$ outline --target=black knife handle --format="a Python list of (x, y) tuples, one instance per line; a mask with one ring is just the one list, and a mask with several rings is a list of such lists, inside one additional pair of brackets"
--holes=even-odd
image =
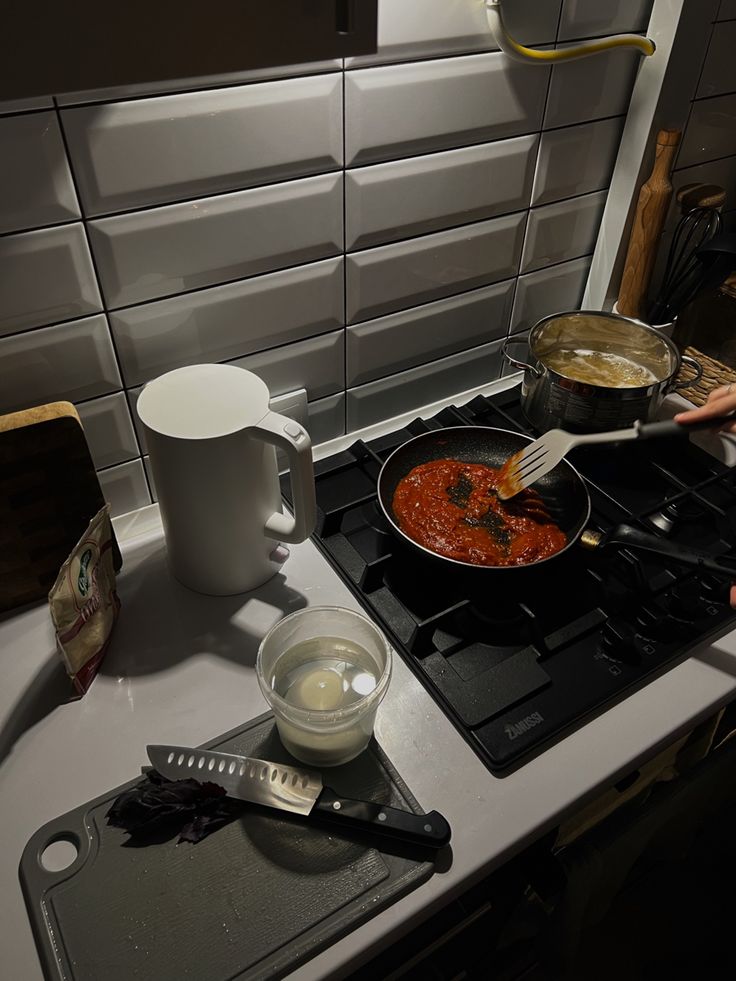
[(444, 817), (436, 811), (421, 815), (375, 803), (342, 797), (330, 788), (324, 787), (309, 815), (340, 825), (346, 829), (365, 831), (432, 848), (440, 848), (449, 842), (451, 834), (450, 826)]

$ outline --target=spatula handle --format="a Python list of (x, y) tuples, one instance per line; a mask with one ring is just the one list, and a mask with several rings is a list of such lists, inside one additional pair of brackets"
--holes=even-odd
[(437, 810), (421, 815), (375, 803), (342, 797), (330, 788), (325, 786), (309, 815), (343, 827), (347, 830), (354, 830), (378, 834), (425, 847), (439, 848), (449, 842), (451, 833), (449, 824)]
[(736, 416), (729, 415), (713, 417), (695, 422), (681, 423), (674, 420), (669, 420), (638, 424), (638, 435), (640, 439), (688, 435), (693, 432), (711, 429), (715, 430), (726, 424), (736, 422)]

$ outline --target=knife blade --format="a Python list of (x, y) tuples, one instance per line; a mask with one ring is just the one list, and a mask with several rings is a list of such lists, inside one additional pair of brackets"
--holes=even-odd
[(437, 810), (420, 815), (374, 802), (347, 798), (324, 786), (320, 773), (278, 763), (215, 751), (166, 745), (148, 745), (147, 751), (150, 762), (161, 775), (172, 780), (193, 779), (218, 785), (230, 796), (249, 802), (340, 825), (347, 830), (367, 831), (425, 847), (438, 848), (450, 842), (451, 830), (446, 820)]

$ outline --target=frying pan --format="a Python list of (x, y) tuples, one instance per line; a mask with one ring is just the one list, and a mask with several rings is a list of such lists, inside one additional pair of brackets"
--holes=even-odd
[(533, 485), (543, 500), (552, 520), (567, 536), (567, 545), (554, 555), (517, 566), (485, 566), (443, 556), (417, 543), (402, 531), (393, 511), (393, 498), (398, 483), (417, 466), (434, 460), (451, 459), (500, 468), (507, 459), (533, 441), (531, 437), (516, 432), (488, 427), (449, 427), (424, 433), (402, 444), (387, 458), (380, 471), (377, 484), (379, 504), (394, 534), (414, 550), (453, 566), (506, 577), (556, 561), (579, 541), (587, 548), (602, 548), (609, 544), (618, 544), (644, 551), (736, 581), (736, 560), (718, 559), (709, 554), (683, 547), (629, 525), (621, 524), (605, 535), (587, 528), (591, 512), (590, 497), (584, 482), (573, 466), (565, 459)]

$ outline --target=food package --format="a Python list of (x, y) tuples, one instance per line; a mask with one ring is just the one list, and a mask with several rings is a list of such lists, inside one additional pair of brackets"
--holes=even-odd
[(82, 695), (88, 690), (101, 664), (120, 610), (120, 602), (117, 595), (114, 562), (114, 538), (110, 518), (109, 505), (105, 505), (92, 519), (87, 529), (61, 568), (56, 580), (49, 593), (49, 604), (57, 638), (57, 645), (77, 694)]

